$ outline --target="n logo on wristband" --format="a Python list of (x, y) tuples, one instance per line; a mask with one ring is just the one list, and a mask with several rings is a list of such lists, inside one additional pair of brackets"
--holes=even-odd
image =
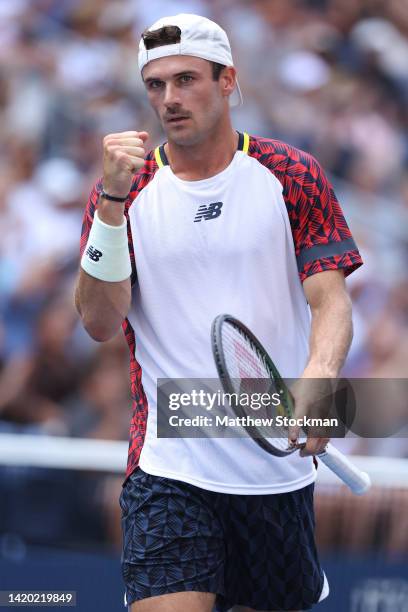
[(94, 262), (98, 262), (101, 257), (103, 256), (102, 252), (90, 245), (86, 251), (86, 255)]

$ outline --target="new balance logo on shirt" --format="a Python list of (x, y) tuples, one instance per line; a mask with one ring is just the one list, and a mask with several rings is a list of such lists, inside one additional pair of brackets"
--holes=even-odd
[(103, 255), (101, 251), (95, 248), (91, 245), (90, 245), (87, 250), (86, 253), (91, 260), (97, 263), (102, 256)]
[(224, 203), (220, 202), (216, 202), (208, 205), (208, 206), (204, 205), (200, 205), (197, 213), (195, 217), (194, 222), (199, 222), (203, 219), (206, 220), (215, 219), (221, 215), (221, 209)]

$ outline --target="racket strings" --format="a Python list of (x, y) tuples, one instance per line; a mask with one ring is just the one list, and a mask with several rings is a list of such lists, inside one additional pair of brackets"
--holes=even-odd
[[(226, 367), (235, 393), (240, 397), (252, 397), (256, 394), (271, 393), (276, 392), (274, 382), (281, 383), (275, 380), (275, 374), (270, 368), (261, 350), (239, 329), (230, 324), (223, 324), (221, 335)], [(279, 414), (284, 414), (283, 410), (278, 407), (271, 405), (261, 410), (255, 410), (247, 405), (243, 406), (241, 401), (240, 406), (242, 414), (249, 415), (262, 420), (262, 424), (252, 427), (255, 436), (273, 438), (273, 445), (284, 452), (288, 448), (287, 433), (287, 428), (275, 425), (275, 417)]]
[(246, 379), (265, 379), (269, 381), (271, 378), (271, 373), (267, 366), (264, 358), (257, 348), (242, 332), (231, 325), (223, 325), (222, 332), (222, 341), (227, 370), (231, 378), (233, 378), (236, 386)]

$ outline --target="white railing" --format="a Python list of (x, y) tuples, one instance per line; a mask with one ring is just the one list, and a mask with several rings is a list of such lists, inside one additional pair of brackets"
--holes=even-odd
[[(14, 434), (0, 434), (0, 465), (27, 466), (103, 471), (107, 472), (124, 473), (126, 468), (128, 443), (119, 441), (84, 439), (50, 436)], [(351, 456), (354, 463), (363, 470), (369, 473), (374, 486), (408, 488), (408, 459), (383, 457), (363, 456)], [(318, 484), (340, 485), (341, 481), (319, 461)]]

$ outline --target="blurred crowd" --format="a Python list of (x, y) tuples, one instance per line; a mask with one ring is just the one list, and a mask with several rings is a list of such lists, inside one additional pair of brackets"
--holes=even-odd
[[(408, 0), (148, 0), (0, 0), (0, 430), (127, 440), (130, 415), (127, 347), (122, 335), (101, 346), (91, 341), (82, 329), (72, 303), (79, 258), (78, 248), (82, 214), (91, 186), (101, 173), (101, 140), (106, 133), (142, 128), (151, 134), (147, 144), (151, 149), (164, 139), (146, 98), (136, 63), (140, 33), (160, 16), (186, 12), (200, 13), (218, 21), (229, 33), (245, 104), (234, 112), (234, 127), (252, 134), (281, 139), (316, 155), (332, 181), (366, 264), (347, 280), (354, 303), (355, 337), (344, 374), (365, 377), (406, 377), (408, 358), (408, 100)], [(408, 456), (407, 445), (400, 445), (398, 453)]]

